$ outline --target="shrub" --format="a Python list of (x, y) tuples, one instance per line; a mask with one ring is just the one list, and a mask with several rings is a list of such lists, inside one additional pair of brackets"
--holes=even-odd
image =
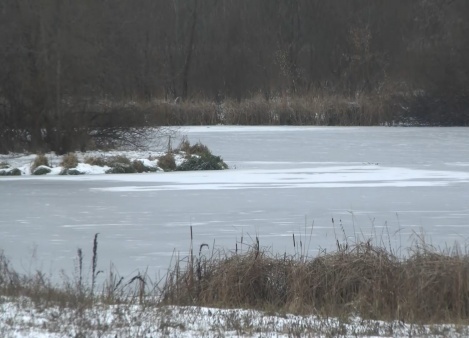
[(172, 171), (176, 170), (176, 165), (174, 155), (170, 152), (167, 153), (159, 158), (157, 163), (158, 167), (159, 167), (165, 171)]
[(143, 162), (138, 160), (134, 160), (132, 163), (132, 165), (138, 174), (139, 173), (145, 172), (147, 171), (147, 167), (143, 164)]
[(64, 155), (61, 162), (61, 166), (66, 169), (75, 168), (78, 164), (78, 159), (75, 153), (69, 153), (65, 155)]
[(15, 168), (11, 170), (10, 170), (7, 175), (12, 176), (21, 176), (22, 174), (20, 169), (16, 168)]
[(135, 173), (136, 171), (131, 162), (127, 157), (118, 155), (120, 156), (114, 156), (107, 159), (106, 164), (107, 165), (111, 167), (112, 168), (108, 170), (105, 172), (111, 174), (130, 173)]
[(197, 142), (197, 143), (193, 145), (189, 148), (189, 152), (191, 155), (208, 156), (212, 155), (211, 152), (208, 147), (200, 142)]
[(15, 169), (9, 170), (0, 169), (0, 176), (20, 176), (22, 174), (20, 169), (17, 168), (13, 168)]
[(37, 168), (41, 166), (49, 166), (49, 163), (47, 157), (43, 154), (38, 154), (35, 158), (31, 166), (31, 172), (34, 172), (36, 169)]
[(132, 163), (133, 168), (134, 168), (137, 173), (148, 172), (154, 172), (158, 170), (154, 167), (147, 166), (140, 160), (134, 160)]
[(81, 175), (85, 173), (79, 171), (76, 169), (65, 169), (67, 168), (63, 169), (60, 173), (60, 175)]
[(0, 169), (5, 169), (10, 167), (10, 165), (6, 162), (0, 162)]
[(75, 169), (68, 169), (68, 175), (80, 175), (85, 174)]
[(228, 167), (225, 162), (221, 158), (221, 157), (210, 154), (206, 154), (201, 156), (193, 156), (185, 161), (175, 169), (178, 171), (207, 170), (220, 170), (227, 169)]
[(34, 176), (35, 175), (43, 175), (47, 174), (51, 172), (51, 169), (49, 167), (42, 165), (38, 167), (32, 172)]

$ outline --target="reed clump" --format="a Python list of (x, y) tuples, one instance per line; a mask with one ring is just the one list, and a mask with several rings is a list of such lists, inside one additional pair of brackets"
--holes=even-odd
[(338, 245), (336, 252), (322, 253), (315, 257), (308, 257), (300, 254), (288, 255), (276, 255), (267, 249), (260, 249), (258, 244), (250, 247), (245, 253), (212, 252), (210, 256), (203, 255), (201, 249), (198, 256), (191, 254), (186, 264), (178, 263), (169, 271), (162, 293), (162, 304), (210, 306), (228, 308), (252, 308), (280, 312), (346, 317), (357, 315), (364, 319), (397, 320), (416, 323), (469, 322), (469, 255), (458, 252), (451, 254), (439, 251), (428, 245), (411, 247), (407, 257), (397, 257), (392, 250), (375, 245), (369, 240), (348, 245)]
[(30, 168), (32, 173), (33, 172), (39, 167), (42, 166), (49, 166), (49, 162), (47, 158), (44, 154), (37, 154)]
[(275, 255), (270, 249), (261, 247), (257, 237), (252, 245), (242, 244), (232, 252), (209, 250), (207, 243), (194, 250), (192, 242), (187, 258), (177, 258), (162, 281), (153, 282), (146, 273), (124, 278), (119, 275), (113, 265), (106, 269), (107, 279), (98, 262), (98, 234), (94, 235), (88, 279), (84, 272), (84, 253), (78, 248), (74, 279), (64, 277), (62, 286), (52, 283), (45, 274), (38, 272), (28, 275), (21, 275), (13, 269), (4, 254), (0, 250), (0, 296), (12, 298), (28, 297), (39, 307), (55, 306), (79, 309), (88, 308), (98, 303), (154, 306), (171, 305), (189, 305), (228, 308), (247, 308), (279, 313), (314, 314), (322, 318), (336, 317), (341, 318), (359, 317), (364, 320), (368, 319), (420, 324), (438, 324), (442, 323), (469, 324), (469, 254), (456, 249), (443, 251), (424, 243), (414, 244), (405, 256), (397, 256), (393, 250), (374, 244), (371, 240), (352, 243), (339, 244), (334, 252), (322, 252), (314, 257), (306, 256), (303, 251), (292, 254)]
[(69, 153), (64, 155), (61, 162), (61, 166), (66, 169), (76, 168), (79, 162), (77, 155), (74, 153)]
[(175, 160), (174, 154), (172, 152), (168, 152), (162, 156), (160, 156), (157, 162), (158, 167), (159, 167), (165, 171), (172, 171), (176, 170), (177, 166)]
[(390, 96), (391, 88), (385, 91), (369, 94), (360, 92), (353, 95), (342, 95), (320, 91), (315, 91), (308, 94), (300, 95), (280, 94), (272, 96), (257, 94), (241, 99), (233, 99), (227, 98), (217, 101), (200, 98), (184, 101), (166, 101), (156, 100), (149, 103), (139, 103), (135, 108), (144, 112), (146, 125), (156, 126), (167, 125), (215, 125), (219, 124), (230, 125), (315, 125), (364, 126), (388, 124), (396, 118)]

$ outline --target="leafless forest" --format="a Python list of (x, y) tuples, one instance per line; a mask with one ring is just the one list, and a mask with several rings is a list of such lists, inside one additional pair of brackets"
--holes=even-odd
[(469, 125), (469, 2), (465, 0), (177, 0), (1, 0), (0, 8), (0, 152), (20, 150), (65, 152), (99, 146), (98, 140), (145, 126), (224, 123), (242, 124), (374, 125), (400, 123), (423, 125)]

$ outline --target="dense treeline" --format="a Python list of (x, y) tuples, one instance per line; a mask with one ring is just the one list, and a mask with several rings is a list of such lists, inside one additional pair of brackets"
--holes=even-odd
[[(1, 0), (0, 8), (0, 153), (20, 147), (33, 150), (48, 149), (64, 152), (76, 147), (87, 148), (89, 136), (107, 132), (109, 128), (133, 127), (148, 124), (192, 123), (195, 117), (185, 118), (191, 112), (190, 103), (213, 104), (215, 117), (199, 123), (239, 122), (252, 123), (250, 118), (222, 119), (228, 113), (222, 109), (226, 101), (231, 106), (245, 102), (256, 102), (256, 109), (268, 109), (258, 113), (270, 115), (269, 119), (258, 119), (256, 123), (369, 124), (398, 122), (439, 125), (469, 125), (469, 2), (464, 0), (207, 0), (66, 0)], [(314, 105), (309, 108), (307, 103), (321, 100), (342, 102), (335, 105)], [(294, 118), (299, 112), (289, 103), (301, 100), (302, 119)], [(275, 101), (288, 110), (272, 117)], [(354, 118), (354, 114), (371, 115), (375, 112), (378, 117)], [(70, 134), (80, 141), (70, 144)], [(343, 110), (346, 122), (337, 117)], [(108, 135), (115, 135), (114, 128)]]

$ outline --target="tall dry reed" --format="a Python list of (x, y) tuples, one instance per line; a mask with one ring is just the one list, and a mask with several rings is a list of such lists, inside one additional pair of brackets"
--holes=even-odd
[(340, 245), (335, 252), (323, 253), (313, 258), (297, 255), (275, 255), (268, 250), (261, 250), (256, 243), (242, 254), (236, 253), (215, 252), (208, 256), (200, 254), (187, 260), (187, 265), (177, 263), (168, 274), (162, 293), (162, 302), (168, 304), (211, 306), (228, 308), (241, 307), (299, 313), (315, 313), (324, 316), (340, 316), (359, 315), (367, 319), (400, 320), (408, 322), (469, 322), (469, 255), (458, 252), (450, 255), (436, 250), (428, 245), (411, 248), (407, 257), (396, 257), (391, 250), (377, 246), (368, 241), (352, 244)]

